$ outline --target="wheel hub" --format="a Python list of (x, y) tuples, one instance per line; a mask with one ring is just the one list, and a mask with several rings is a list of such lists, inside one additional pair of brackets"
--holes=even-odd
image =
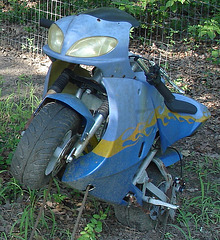
[(53, 153), (52, 157), (51, 158), (45, 171), (45, 174), (46, 176), (52, 173), (52, 176), (55, 176), (60, 170), (64, 165), (66, 162), (66, 158), (68, 155), (73, 146), (76, 141), (76, 136), (73, 136), (72, 138), (72, 132), (70, 129), (65, 135), (60, 145), (58, 146), (57, 147)]

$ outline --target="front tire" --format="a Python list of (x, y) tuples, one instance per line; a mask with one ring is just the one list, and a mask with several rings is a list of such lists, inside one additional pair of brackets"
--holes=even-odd
[(46, 105), (41, 109), (32, 121), (30, 125), (24, 134), (18, 145), (14, 155), (12, 159), (11, 168), (12, 175), (22, 184), (33, 189), (38, 189), (46, 185), (49, 181), (53, 173), (46, 175), (45, 172), (57, 147), (61, 145), (62, 147), (62, 140), (66, 138), (65, 136), (71, 132), (72, 136), (76, 134), (79, 128), (80, 124), (80, 118), (78, 114), (73, 110), (59, 103), (54, 103), (54, 102)]

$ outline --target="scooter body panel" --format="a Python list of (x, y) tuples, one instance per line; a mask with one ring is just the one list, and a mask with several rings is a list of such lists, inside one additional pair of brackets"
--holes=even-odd
[[(150, 90), (154, 91), (154, 89), (146, 83), (132, 79), (105, 78), (103, 81), (107, 91), (110, 111), (109, 116), (109, 123), (103, 138), (92, 152), (80, 157), (68, 164), (62, 180), (72, 187), (82, 190), (89, 184), (95, 187), (90, 193), (93, 195), (106, 201), (117, 203), (121, 203), (126, 193), (133, 189), (132, 183), (132, 179), (140, 164), (149, 151), (153, 143), (158, 128), (153, 104), (150, 95)], [(108, 191), (105, 187), (109, 187)], [(117, 186), (121, 190), (116, 189)], [(126, 93), (124, 94), (126, 88)]]
[(183, 101), (188, 102), (196, 106), (197, 110), (196, 114), (192, 114), (180, 113), (171, 112), (165, 105), (160, 105), (155, 108), (157, 118), (157, 122), (160, 134), (162, 150), (165, 152), (166, 149), (178, 140), (191, 135), (197, 130), (199, 126), (203, 123), (210, 117), (210, 113), (205, 106), (190, 98), (179, 94), (174, 94), (175, 98)]
[(142, 199), (139, 189), (132, 184), (132, 180), (142, 161), (147, 155), (153, 143), (157, 130), (160, 134), (161, 142), (164, 154), (158, 156), (164, 163), (166, 167), (178, 161), (181, 158), (174, 152), (167, 154), (166, 150), (171, 144), (184, 137), (191, 135), (199, 126), (203, 122), (209, 117), (209, 113), (204, 106), (189, 98), (176, 94), (176, 99), (192, 102), (198, 108), (197, 113), (193, 115), (174, 113), (168, 110), (165, 105), (163, 99), (154, 87), (145, 82), (137, 80), (131, 79), (104, 78), (103, 82), (106, 88), (108, 96), (110, 113), (109, 114), (109, 121), (107, 129), (102, 139), (92, 152), (79, 158), (68, 164), (62, 180), (72, 187), (83, 191), (89, 184), (95, 188), (89, 193), (94, 196), (113, 203), (119, 204), (123, 204), (123, 199), (128, 192), (133, 192), (141, 205)]

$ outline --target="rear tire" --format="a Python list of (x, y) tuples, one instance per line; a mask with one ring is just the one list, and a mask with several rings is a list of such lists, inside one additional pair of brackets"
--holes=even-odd
[[(165, 210), (157, 206), (144, 202), (143, 201), (143, 206), (136, 206), (132, 205), (128, 206), (114, 205), (114, 208), (116, 219), (124, 225), (135, 229), (139, 231), (149, 231), (154, 229), (158, 223), (158, 221), (160, 222), (164, 222), (168, 210)], [(156, 165), (152, 162), (147, 168), (146, 170), (148, 174), (149, 177), (155, 185), (156, 186), (160, 187), (162, 191), (164, 184), (163, 186), (164, 179)], [(151, 195), (150, 191), (147, 195)]]
[(155, 228), (157, 221), (155, 221), (151, 219), (149, 214), (147, 213), (146, 213), (149, 206), (149, 204), (144, 204), (143, 208), (145, 209), (143, 210), (138, 207), (132, 206), (134, 205), (129, 206), (125, 206), (115, 205), (114, 207), (115, 215), (118, 221), (124, 225), (135, 229), (139, 231), (149, 231)]
[(54, 102), (46, 105), (41, 109), (32, 121), (30, 125), (24, 134), (18, 145), (12, 160), (11, 166), (11, 170), (12, 174), (21, 184), (31, 188), (32, 189), (38, 189), (42, 187), (48, 183), (52, 175), (52, 173), (45, 175), (45, 171), (56, 149), (62, 142), (62, 140), (69, 131), (72, 131), (72, 136), (76, 134), (79, 128), (80, 124), (80, 118), (77, 113), (73, 110), (59, 103), (54, 103)]

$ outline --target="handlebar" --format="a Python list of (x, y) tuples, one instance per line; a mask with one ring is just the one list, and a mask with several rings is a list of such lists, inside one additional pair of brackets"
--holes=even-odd
[(144, 71), (146, 76), (146, 80), (147, 80), (149, 84), (153, 85), (164, 98), (164, 101), (168, 109), (172, 111), (173, 112), (182, 113), (186, 113), (195, 114), (197, 111), (197, 107), (191, 103), (181, 100), (177, 100), (173, 94), (166, 86), (161, 80), (161, 68), (156, 64), (152, 65), (149, 68), (141, 58), (136, 57), (136, 61), (139, 65)]
[(40, 25), (41, 27), (50, 28), (50, 27), (54, 22), (54, 21), (47, 19), (43, 19), (45, 18), (41, 19), (40, 20)]

